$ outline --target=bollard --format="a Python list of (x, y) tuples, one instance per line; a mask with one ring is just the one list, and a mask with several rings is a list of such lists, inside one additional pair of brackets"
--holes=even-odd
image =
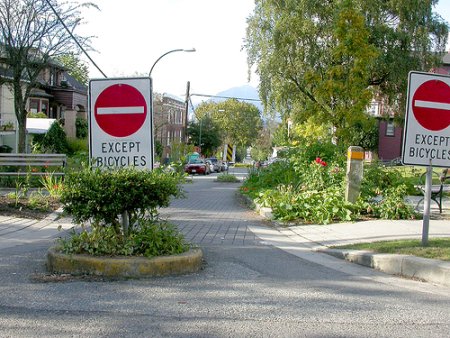
[(345, 200), (349, 202), (355, 203), (359, 196), (360, 192), (361, 183), (363, 176), (363, 169), (364, 151), (362, 147), (356, 146), (351, 146), (348, 148), (347, 159), (346, 184)]

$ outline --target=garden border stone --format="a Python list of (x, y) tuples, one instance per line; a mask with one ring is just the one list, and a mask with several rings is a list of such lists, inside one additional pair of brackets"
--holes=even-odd
[(47, 268), (49, 272), (60, 274), (83, 275), (94, 275), (108, 277), (122, 277), (137, 278), (176, 275), (198, 272), (202, 265), (203, 251), (199, 248), (195, 248), (179, 255), (161, 256), (149, 258), (143, 257), (116, 257), (92, 256), (84, 254), (65, 254), (52, 247), (47, 251)]

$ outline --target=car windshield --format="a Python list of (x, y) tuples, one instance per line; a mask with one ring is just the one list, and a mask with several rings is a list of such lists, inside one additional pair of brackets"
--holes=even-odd
[(213, 163), (217, 163), (219, 161), (215, 158), (211, 158), (207, 159), (209, 160)]
[(205, 163), (201, 160), (197, 159), (195, 160), (193, 160), (188, 163), (189, 164), (201, 164)]

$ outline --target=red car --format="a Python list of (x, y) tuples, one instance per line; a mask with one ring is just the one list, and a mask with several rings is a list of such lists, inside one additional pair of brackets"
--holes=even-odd
[(208, 163), (201, 159), (196, 159), (186, 164), (186, 165), (184, 169), (185, 172), (189, 174), (198, 174), (209, 175), (211, 172), (210, 168)]

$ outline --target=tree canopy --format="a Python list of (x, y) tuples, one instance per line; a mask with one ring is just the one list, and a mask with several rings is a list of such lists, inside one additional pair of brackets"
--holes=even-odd
[(339, 140), (351, 140), (351, 126), (364, 124), (360, 121), (367, 120), (366, 109), (375, 94), (382, 95), (396, 113), (403, 114), (408, 74), (410, 70), (428, 71), (438, 63), (447, 42), (448, 26), (440, 17), (431, 11), (437, 0), (412, 1), (408, 0), (387, 1), (383, 0), (340, 0), (328, 1), (306, 0), (256, 0), (254, 13), (248, 20), (247, 35), (245, 44), (248, 54), (249, 67), (255, 65), (260, 79), (260, 94), (266, 110), (277, 110), (285, 120), (289, 116), (297, 123), (301, 123), (313, 117), (318, 124), (330, 124)]
[(18, 151), (24, 153), (25, 147), (26, 115), (26, 104), (32, 89), (40, 86), (39, 80), (43, 70), (47, 68), (57, 56), (73, 51), (78, 51), (78, 46), (73, 38), (74, 36), (82, 46), (87, 44), (88, 38), (77, 36), (76, 29), (81, 22), (80, 7), (89, 6), (93, 4), (75, 4), (53, 0), (0, 0), (0, 46), (1, 62), (7, 67), (7, 73), (0, 76), (0, 84), (5, 83), (10, 87), (14, 95), (14, 108), (18, 123), (19, 140)]
[(191, 121), (188, 126), (188, 132), (190, 143), (201, 148), (201, 153), (207, 156), (213, 156), (214, 153), (221, 144), (221, 134), (220, 129), (216, 123), (212, 119), (209, 115), (203, 115), (197, 122)]
[(221, 133), (223, 143), (228, 143), (246, 147), (250, 146), (258, 136), (259, 132), (262, 128), (262, 120), (260, 111), (255, 105), (248, 103), (239, 101), (235, 99), (229, 99), (220, 103), (210, 102), (203, 102), (197, 107), (195, 113), (197, 118), (200, 119), (205, 115), (209, 115), (219, 128)]
[(69, 74), (79, 82), (87, 86), (89, 81), (89, 72), (87, 64), (83, 61), (73, 52), (69, 52), (69, 53), (58, 56), (57, 60), (63, 64)]

